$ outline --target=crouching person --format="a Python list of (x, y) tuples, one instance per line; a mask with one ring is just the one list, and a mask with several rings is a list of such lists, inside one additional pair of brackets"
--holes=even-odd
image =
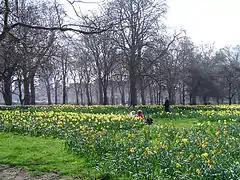
[(145, 123), (149, 125), (153, 124), (153, 119), (151, 118), (147, 118), (145, 122)]

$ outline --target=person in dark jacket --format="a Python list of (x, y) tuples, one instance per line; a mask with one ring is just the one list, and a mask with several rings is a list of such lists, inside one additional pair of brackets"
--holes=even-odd
[(166, 97), (164, 105), (165, 112), (170, 112), (170, 103), (167, 97)]

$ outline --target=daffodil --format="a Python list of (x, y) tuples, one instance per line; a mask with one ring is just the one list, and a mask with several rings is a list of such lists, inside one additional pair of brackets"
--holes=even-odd
[(181, 166), (181, 164), (177, 163), (176, 164), (176, 168), (180, 168)]
[(132, 153), (136, 150), (134, 148), (130, 148), (130, 152)]
[(204, 158), (208, 157), (208, 153), (204, 153), (200, 156), (203, 158)]

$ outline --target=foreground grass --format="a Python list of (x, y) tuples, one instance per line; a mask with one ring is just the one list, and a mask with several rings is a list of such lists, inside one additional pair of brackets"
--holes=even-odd
[(87, 164), (84, 159), (69, 153), (65, 149), (63, 140), (39, 137), (24, 136), (11, 133), (6, 133), (0, 132), (0, 163), (3, 164), (14, 165), (23, 167), (30, 171), (31, 174), (38, 174), (44, 172), (51, 172), (59, 174), (61, 176), (65, 175), (69, 176), (73, 175), (80, 178), (86, 179), (93, 178), (97, 178), (97, 174), (91, 169), (86, 167)]

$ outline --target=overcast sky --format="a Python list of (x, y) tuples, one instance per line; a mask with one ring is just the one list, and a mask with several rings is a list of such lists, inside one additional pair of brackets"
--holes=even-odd
[[(175, 29), (179, 30), (181, 27), (187, 31), (187, 35), (197, 44), (204, 43), (211, 43), (215, 42), (216, 47), (220, 48), (226, 45), (240, 45), (240, 0), (166, 0), (169, 7), (167, 16), (166, 23), (170, 29)], [(86, 11), (97, 7), (97, 5), (85, 3), (85, 4), (80, 6), (83, 11)], [(67, 0), (59, 0), (62, 2)], [(94, 1), (100, 1), (98, 0), (91, 0)]]
[(169, 9), (167, 19), (167, 24), (174, 28), (179, 28), (181, 27), (187, 30), (187, 34), (191, 37), (194, 42), (199, 43), (210, 43), (214, 42), (218, 48), (222, 47), (226, 45), (240, 45), (240, 25), (239, 21), (240, 17), (240, 0), (168, 0)]

